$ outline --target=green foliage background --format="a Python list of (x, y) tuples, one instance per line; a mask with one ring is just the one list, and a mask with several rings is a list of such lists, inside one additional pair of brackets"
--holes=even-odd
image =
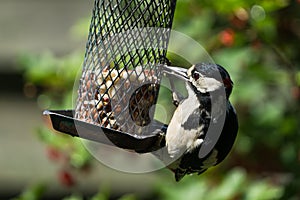
[[(171, 177), (163, 176), (153, 187), (153, 195), (157, 199), (207, 199), (225, 200), (242, 199), (249, 200), (286, 199), (293, 200), (300, 199), (300, 122), (300, 11), (300, 1), (294, 0), (263, 0), (259, 1), (249, 0), (226, 0), (220, 1), (198, 0), (178, 0), (175, 15), (173, 29), (191, 37), (200, 43), (208, 52), (215, 61), (225, 67), (230, 73), (235, 84), (231, 100), (236, 108), (239, 118), (240, 128), (238, 137), (233, 150), (229, 157), (219, 166), (200, 176), (187, 177), (180, 183), (174, 183)], [(28, 86), (33, 87), (37, 90), (36, 96), (40, 106), (61, 109), (71, 108), (74, 81), (81, 68), (84, 55), (84, 49), (80, 49), (62, 57), (58, 57), (49, 52), (38, 55), (24, 55), (19, 58)], [(91, 162), (92, 158), (76, 139), (67, 137), (50, 134), (47, 128), (41, 127), (38, 135), (47, 145), (66, 153), (70, 156), (70, 165), (80, 170)], [(89, 20), (84, 19), (74, 26), (72, 33), (78, 37), (87, 37)], [(139, 199), (139, 194), (125, 194), (121, 199)], [(169, 55), (174, 65), (186, 65), (185, 63)], [(109, 195), (104, 195), (100, 193), (90, 199), (107, 199)], [(65, 198), (68, 199), (82, 199), (81, 195)], [(26, 199), (27, 192), (19, 198)]]

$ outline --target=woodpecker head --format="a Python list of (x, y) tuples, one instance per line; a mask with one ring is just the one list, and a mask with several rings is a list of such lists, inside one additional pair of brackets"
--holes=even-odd
[(190, 68), (187, 71), (187, 73), (189, 80), (192, 84), (199, 92), (203, 93), (212, 92), (221, 89), (225, 87), (226, 96), (228, 99), (232, 91), (233, 83), (230, 77), (228, 72), (221, 66), (216, 64), (206, 63), (200, 63), (194, 65)]
[(207, 63), (199, 63), (194, 65), (188, 69), (179, 68), (175, 67), (165, 67), (165, 71), (178, 77), (186, 81), (188, 81), (193, 85), (195, 89), (201, 93), (213, 92), (225, 88), (226, 95), (227, 99), (228, 99), (232, 91), (233, 85), (233, 83), (228, 72), (221, 66), (217, 64)]

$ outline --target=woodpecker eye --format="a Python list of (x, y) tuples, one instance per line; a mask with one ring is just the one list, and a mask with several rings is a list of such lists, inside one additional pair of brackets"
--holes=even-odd
[(193, 72), (192, 76), (195, 81), (196, 79), (196, 81), (200, 78), (200, 74), (199, 73), (195, 71), (196, 72)]

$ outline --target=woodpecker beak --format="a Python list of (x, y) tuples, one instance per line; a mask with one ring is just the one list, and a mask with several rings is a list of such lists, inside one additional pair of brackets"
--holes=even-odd
[(162, 65), (162, 72), (166, 74), (174, 76), (182, 80), (186, 81), (190, 80), (189, 79), (187, 75), (187, 69), (178, 67), (170, 66)]

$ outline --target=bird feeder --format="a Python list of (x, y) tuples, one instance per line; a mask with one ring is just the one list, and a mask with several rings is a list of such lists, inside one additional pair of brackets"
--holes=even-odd
[(80, 80), (75, 108), (71, 110), (60, 110), (44, 111), (44, 115), (50, 117), (54, 129), (60, 132), (79, 137), (103, 143), (112, 144), (121, 148), (133, 150), (140, 153), (154, 151), (164, 146), (164, 136), (167, 126), (153, 118), (154, 114), (153, 107), (157, 102), (162, 75), (161, 66), (169, 63), (166, 57), (175, 8), (176, 0), (129, 0), (123, 1), (101, 0), (95, 0), (89, 32), (82, 72)]

